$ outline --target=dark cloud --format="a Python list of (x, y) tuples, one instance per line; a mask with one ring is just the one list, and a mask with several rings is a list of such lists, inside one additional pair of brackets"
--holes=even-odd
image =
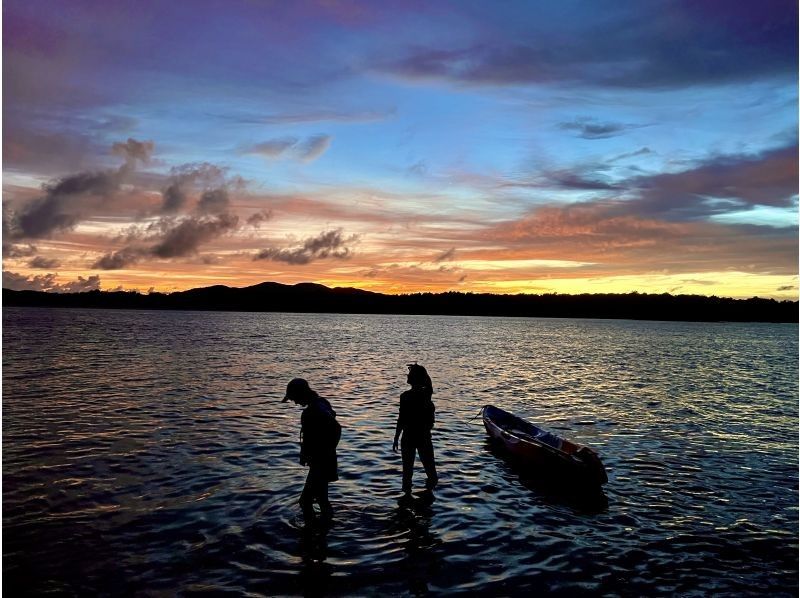
[(301, 246), (290, 249), (267, 248), (260, 251), (254, 257), (254, 261), (264, 260), (280, 261), (295, 265), (304, 265), (316, 260), (328, 258), (343, 259), (349, 258), (352, 253), (352, 249), (349, 245), (357, 240), (357, 234), (344, 239), (342, 229), (335, 229), (323, 232), (317, 236), (306, 239)]
[(272, 210), (261, 210), (249, 216), (246, 221), (246, 224), (255, 228), (257, 228), (264, 222), (272, 218)]
[(93, 263), (92, 268), (108, 270), (122, 269), (149, 258), (168, 259), (190, 256), (196, 254), (201, 246), (237, 229), (239, 225), (239, 219), (235, 214), (222, 213), (213, 215), (192, 216), (181, 218), (163, 217), (143, 230), (131, 231), (127, 236), (127, 240), (137, 240), (141, 242), (106, 254)]
[(604, 18), (572, 21), (570, 35), (564, 35), (563, 29), (544, 29), (538, 22), (510, 31), (506, 28), (492, 38), (485, 34), (473, 43), (459, 48), (415, 48), (402, 59), (385, 61), (376, 68), (411, 78), (438, 78), (466, 84), (489, 85), (542, 83), (569, 83), (636, 88), (674, 88), (742, 81), (777, 75), (795, 77), (797, 72), (797, 3), (793, 0), (769, 0), (765, 2), (726, 2), (722, 0), (667, 0), (663, 2), (622, 4), (611, 8)]
[(637, 150), (620, 154), (611, 158), (606, 161), (610, 163), (644, 155), (648, 155), (654, 153), (649, 147), (643, 147)]
[(238, 217), (231, 214), (224, 213), (211, 217), (192, 217), (182, 220), (174, 227), (166, 231), (161, 241), (151, 248), (151, 253), (155, 256), (161, 258), (169, 258), (185, 256), (196, 253), (200, 245), (208, 242), (236, 229), (238, 225)]
[(227, 177), (227, 169), (208, 163), (189, 163), (170, 169), (169, 183), (162, 193), (163, 200), (160, 212), (164, 214), (174, 214), (182, 211), (188, 206), (189, 192), (199, 189), (203, 190), (197, 207), (199, 212), (204, 213), (225, 211), (229, 205), (228, 187), (243, 185), (243, 180), (239, 177)]
[(38, 251), (37, 247), (31, 244), (24, 245), (4, 244), (2, 246), (3, 257), (12, 258), (18, 258), (31, 257), (36, 255)]
[(88, 209), (97, 208), (113, 200), (116, 193), (132, 173), (138, 161), (144, 162), (148, 160), (153, 147), (153, 142), (140, 142), (129, 138), (126, 143), (113, 144), (112, 152), (123, 157), (126, 161), (118, 170), (79, 173), (64, 177), (43, 186), (44, 196), (28, 203), (19, 211), (12, 215), (4, 213), (4, 233), (8, 234), (10, 239), (33, 238), (46, 238), (55, 233), (73, 228), (78, 222), (85, 218), (85, 213)]
[(795, 206), (798, 190), (798, 146), (777, 148), (753, 155), (729, 155), (710, 158), (691, 169), (679, 172), (637, 177), (624, 183), (640, 196), (631, 207), (641, 214), (661, 214), (677, 219), (693, 219), (706, 217), (710, 215), (751, 208), (757, 205), (788, 208)]
[(197, 210), (202, 214), (218, 214), (227, 211), (230, 205), (230, 199), (226, 189), (221, 188), (219, 189), (214, 189), (203, 192), (198, 203)]
[[(725, 155), (711, 157), (681, 171), (667, 173), (639, 175), (610, 183), (602, 173), (606, 165), (593, 165), (581, 169), (546, 171), (530, 181), (514, 181), (502, 183), (501, 187), (543, 188), (552, 187), (573, 190), (608, 191), (596, 204), (613, 205), (615, 213), (663, 217), (674, 221), (703, 219), (714, 215), (751, 209), (756, 206), (768, 206), (780, 208), (793, 208), (797, 204), (798, 184), (798, 149), (796, 145), (775, 148), (756, 154)], [(627, 155), (640, 155), (651, 152), (647, 147)], [(611, 203), (607, 200), (612, 196), (621, 200)], [(611, 162), (624, 158), (624, 154), (611, 159)]]
[(170, 214), (178, 212), (183, 209), (187, 202), (187, 195), (185, 190), (180, 182), (172, 182), (166, 187), (162, 193), (163, 203), (162, 202), (161, 213)]
[(545, 176), (550, 185), (567, 189), (580, 190), (587, 190), (606, 191), (620, 189), (617, 185), (608, 182), (600, 179), (594, 174), (594, 178), (590, 178), (584, 174), (565, 170), (547, 172)]
[(433, 260), (434, 263), (439, 263), (445, 261), (450, 261), (455, 259), (455, 253), (456, 251), (454, 247), (445, 251)]
[(83, 218), (82, 212), (72, 212), (77, 207), (74, 202), (70, 206), (65, 197), (48, 195), (41, 199), (34, 202), (26, 207), (24, 211), (15, 218), (14, 233), (13, 238), (46, 238), (54, 233), (71, 229)]
[(494, 184), (497, 189), (515, 188), (530, 189), (548, 189), (553, 188), (582, 191), (618, 191), (624, 189), (620, 184), (609, 182), (602, 173), (604, 165), (593, 165), (585, 167), (572, 169), (548, 170), (538, 172), (533, 176), (527, 179), (503, 180)]
[(796, 287), (790, 286), (782, 286), (777, 288), (777, 291), (791, 291), (796, 290)]
[(563, 130), (570, 131), (574, 131), (577, 136), (586, 139), (602, 139), (622, 135), (625, 131), (643, 126), (641, 125), (607, 122), (599, 122), (592, 119), (585, 118), (572, 121), (559, 123), (558, 127)]
[(128, 247), (117, 251), (111, 252), (103, 256), (91, 265), (93, 269), (112, 270), (123, 269), (140, 261), (147, 256), (147, 251), (143, 249)]
[(116, 190), (121, 182), (118, 171), (103, 171), (101, 172), (93, 172), (81, 173), (65, 177), (53, 183), (45, 184), (44, 189), (49, 196), (87, 195), (108, 196)]
[(28, 265), (32, 268), (39, 269), (54, 269), (59, 267), (61, 263), (58, 259), (52, 258), (47, 258), (43, 256), (37, 256), (29, 261)]
[(2, 285), (4, 289), (17, 290), (28, 290), (63, 293), (72, 293), (99, 290), (101, 282), (99, 275), (93, 275), (86, 278), (79, 276), (77, 280), (64, 283), (58, 283), (56, 274), (37, 275), (31, 277), (9, 271), (3, 270), (2, 275)]
[(154, 143), (151, 141), (138, 141), (132, 138), (128, 138), (126, 142), (117, 142), (112, 145), (112, 153), (125, 158), (127, 164), (133, 167), (138, 162), (145, 164), (149, 162), (154, 149)]

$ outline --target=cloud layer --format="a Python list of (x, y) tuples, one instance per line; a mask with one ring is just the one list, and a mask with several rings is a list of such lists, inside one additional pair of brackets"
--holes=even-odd
[[(797, 3), (787, 0), (748, 2), (661, 0), (654, 2), (317, 2), (265, 3), (231, 0), (224, 7), (196, 2), (189, 27), (185, 7), (167, 2), (141, 7), (115, 0), (102, 3), (8, 0), (4, 5), (3, 257), (9, 284), (57, 291), (94, 285), (100, 271), (108, 287), (172, 290), (219, 282), (239, 286), (270, 279), (285, 282), (308, 280), (394, 292), (430, 289), (593, 290), (624, 280), (628, 291), (663, 275), (665, 290), (685, 285), (711, 293), (762, 293), (790, 297), (797, 290)], [(737, 286), (746, 275), (755, 288)]]

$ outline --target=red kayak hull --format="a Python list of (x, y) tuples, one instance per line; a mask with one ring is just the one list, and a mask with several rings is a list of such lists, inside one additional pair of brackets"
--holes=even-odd
[(506, 411), (488, 404), (483, 409), (483, 419), (486, 430), (490, 437), (503, 446), (505, 450), (526, 468), (530, 474), (538, 476), (556, 477), (568, 483), (600, 486), (608, 481), (606, 470), (597, 454), (589, 448), (549, 432)]

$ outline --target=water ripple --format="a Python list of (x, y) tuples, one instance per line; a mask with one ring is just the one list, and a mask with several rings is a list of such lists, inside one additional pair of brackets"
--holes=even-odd
[[(5, 309), (3, 315), (4, 577), (10, 587), (63, 594), (402, 595), (430, 593), (504, 595), (551, 593), (566, 595), (796, 595), (798, 566), (797, 326), (784, 325), (504, 319), (492, 318)], [(507, 462), (489, 444), (476, 412), (491, 402), (597, 449), (610, 473), (604, 494), (576, 496)], [(297, 462), (299, 410), (280, 401), (287, 380), (300, 374), (332, 401), (341, 421), (340, 480), (330, 487), (337, 518), (330, 531), (306, 527), (296, 504), (306, 472)], [(437, 417), (434, 439), (442, 482), (435, 495), (400, 504), (400, 458), (390, 450), (399, 393), (404, 390), (405, 363), (424, 362), (435, 380)], [(420, 467), (415, 477), (419, 489), (424, 477)]]

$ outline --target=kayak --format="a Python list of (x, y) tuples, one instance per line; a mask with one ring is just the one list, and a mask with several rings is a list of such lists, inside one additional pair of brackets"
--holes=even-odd
[(483, 409), (483, 421), (489, 436), (502, 444), (505, 449), (525, 466), (529, 473), (551, 477), (557, 477), (572, 483), (600, 486), (608, 481), (606, 471), (598, 455), (591, 449), (545, 430), (502, 409), (487, 404)]

